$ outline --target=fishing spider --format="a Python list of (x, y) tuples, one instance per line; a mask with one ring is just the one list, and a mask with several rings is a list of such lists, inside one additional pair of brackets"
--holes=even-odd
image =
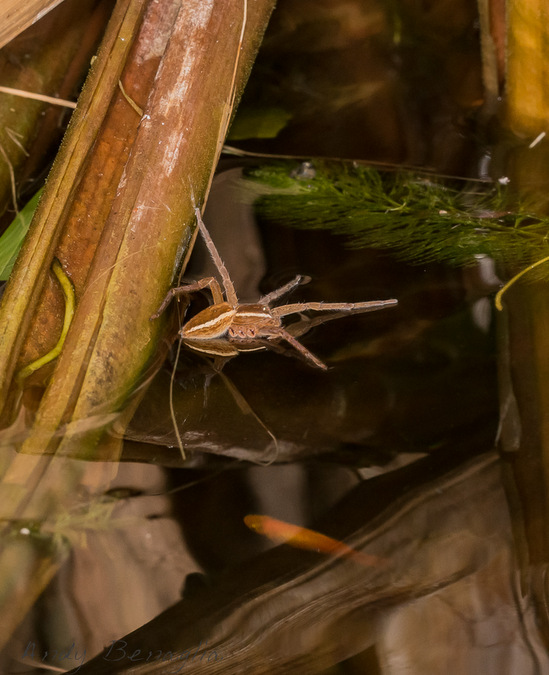
[[(222, 280), (225, 298), (217, 278), (207, 277), (197, 282), (178, 287), (172, 288), (151, 320), (159, 317), (174, 297), (209, 287), (214, 304), (201, 311), (184, 324), (178, 333), (184, 344), (196, 351), (221, 359), (237, 356), (242, 351), (264, 350), (282, 340), (288, 343), (304, 357), (311, 365), (326, 370), (327, 366), (298, 341), (295, 336), (303, 334), (313, 325), (311, 321), (294, 323), (286, 329), (282, 323), (283, 317), (310, 311), (320, 312), (325, 311), (345, 314), (371, 311), (398, 304), (396, 299), (351, 303), (306, 302), (271, 307), (272, 303), (278, 300), (301, 284), (305, 278), (299, 275), (281, 287), (261, 297), (257, 303), (240, 304), (228, 272), (202, 220), (200, 210), (195, 208), (198, 226)], [(340, 315), (321, 318), (315, 323), (323, 323)]]

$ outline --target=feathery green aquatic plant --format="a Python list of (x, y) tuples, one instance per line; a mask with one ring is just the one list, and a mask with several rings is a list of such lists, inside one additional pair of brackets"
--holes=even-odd
[(458, 265), (472, 264), (478, 255), (489, 255), (502, 262), (524, 265), (549, 254), (549, 219), (524, 208), (519, 209), (505, 186), (487, 182), (437, 178), (408, 171), (382, 171), (369, 167), (341, 162), (324, 162), (306, 163), (297, 168), (295, 162), (281, 162), (249, 170), (245, 174), (246, 183), (256, 197), (256, 208), (263, 218), (301, 229), (330, 229), (335, 233), (347, 236), (350, 247), (371, 247), (392, 249), (398, 257), (417, 263), (438, 261)]

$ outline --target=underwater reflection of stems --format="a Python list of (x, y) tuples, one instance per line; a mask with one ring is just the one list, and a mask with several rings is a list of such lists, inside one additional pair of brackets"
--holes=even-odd
[(258, 463), (267, 466), (275, 462), (279, 454), (279, 444), (276, 437), (252, 408), (245, 398), (231, 380), (221, 371), (218, 373), (240, 409), (245, 414), (250, 414), (265, 431), (272, 440), (274, 445), (274, 455), (271, 459), (263, 461), (258, 461)]
[(182, 341), (179, 339), (175, 360), (170, 379), (169, 394), (169, 398), (170, 414), (179, 448), (183, 459), (186, 457), (183, 444), (176, 417), (173, 401), (173, 391), (175, 379), (175, 374), (181, 351)]

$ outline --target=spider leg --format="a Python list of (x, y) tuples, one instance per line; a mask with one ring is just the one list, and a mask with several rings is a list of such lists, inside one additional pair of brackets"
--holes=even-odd
[(207, 277), (197, 282), (173, 288), (169, 290), (165, 298), (157, 311), (150, 318), (151, 321), (159, 317), (165, 310), (173, 298), (183, 294), (191, 293), (209, 287), (211, 291), (214, 304), (218, 304), (224, 302), (223, 295), (218, 281), (213, 277)]
[(333, 303), (319, 302), (295, 303), (272, 308), (271, 312), (273, 316), (280, 318), (292, 314), (307, 311), (326, 311), (363, 312), (374, 311), (384, 307), (396, 305), (398, 301), (395, 299), (372, 301), (352, 303)]
[[(228, 272), (206, 227), (202, 219), (200, 209), (195, 208), (195, 212), (199, 229), (205, 242), (211, 257), (222, 279), (225, 292), (228, 302), (235, 307), (238, 305), (238, 301), (234, 286)], [(215, 305), (218, 301), (214, 298)]]
[(258, 302), (260, 304), (269, 305), (276, 300), (285, 295), (291, 291), (298, 286), (306, 282), (309, 278), (302, 275), (297, 275), (294, 279), (275, 290), (261, 297)]

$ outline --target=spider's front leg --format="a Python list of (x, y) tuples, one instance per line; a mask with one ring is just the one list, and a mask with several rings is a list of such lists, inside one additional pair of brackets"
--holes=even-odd
[(292, 291), (298, 286), (309, 282), (310, 278), (303, 275), (297, 275), (295, 278), (281, 287), (261, 297), (258, 302), (263, 305), (269, 306), (273, 302), (277, 300)]
[(282, 317), (297, 313), (308, 311), (321, 311), (355, 313), (364, 313), (380, 309), (398, 304), (398, 300), (394, 299), (381, 300), (351, 303), (337, 303), (317, 302), (295, 303), (273, 308), (272, 311), (273, 316)]
[[(315, 325), (321, 324), (334, 318), (339, 318), (348, 314), (374, 311), (385, 307), (394, 306), (399, 302), (395, 299), (371, 301), (352, 303), (333, 303), (317, 302), (295, 303), (273, 308), (270, 311), (274, 321), (279, 323), (278, 328), (271, 329), (268, 339), (275, 339), (279, 338), (285, 340), (299, 352), (313, 365), (327, 371), (327, 366), (296, 339), (293, 329), (294, 323), (289, 330), (283, 327), (281, 321), (283, 317), (308, 311), (324, 311), (333, 313), (322, 317), (318, 317), (313, 320)], [(313, 325), (311, 321), (308, 326), (298, 329), (297, 335), (302, 335)]]

